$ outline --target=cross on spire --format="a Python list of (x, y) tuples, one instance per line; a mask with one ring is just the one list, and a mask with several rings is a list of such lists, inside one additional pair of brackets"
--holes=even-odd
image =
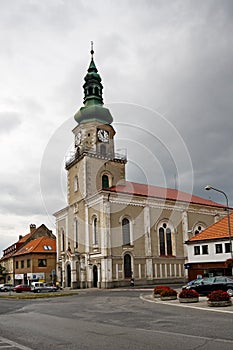
[(93, 41), (91, 41), (91, 49), (90, 54), (91, 52), (91, 58), (93, 59), (94, 52), (93, 45)]

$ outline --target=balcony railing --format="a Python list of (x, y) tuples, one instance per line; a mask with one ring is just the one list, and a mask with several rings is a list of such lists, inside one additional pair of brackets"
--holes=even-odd
[(127, 160), (126, 150), (118, 150), (118, 152), (116, 153), (106, 153), (104, 154), (100, 152), (88, 149), (83, 149), (78, 152), (71, 151), (65, 158), (65, 167), (67, 168), (75, 161), (81, 158), (86, 155), (97, 158), (102, 159), (119, 161), (124, 162), (128, 161)]

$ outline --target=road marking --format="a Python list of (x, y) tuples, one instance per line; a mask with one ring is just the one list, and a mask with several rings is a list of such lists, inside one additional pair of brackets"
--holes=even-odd
[(0, 338), (0, 348), (1, 350), (6, 349), (15, 348), (13, 349), (28, 350), (34, 350), (30, 348), (22, 345), (18, 343), (12, 341), (8, 339), (1, 337)]

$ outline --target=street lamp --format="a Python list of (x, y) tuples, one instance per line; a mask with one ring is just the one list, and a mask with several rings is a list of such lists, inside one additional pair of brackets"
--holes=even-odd
[(205, 188), (205, 190), (213, 190), (221, 193), (225, 196), (227, 208), (228, 216), (228, 230), (230, 246), (230, 250), (231, 258), (233, 258), (232, 245), (231, 229), (230, 220), (230, 216), (229, 205), (228, 198), (225, 192), (216, 188), (213, 187), (209, 185), (208, 184)]

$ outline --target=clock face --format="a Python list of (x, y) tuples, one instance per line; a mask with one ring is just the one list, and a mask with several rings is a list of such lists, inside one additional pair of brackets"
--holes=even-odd
[(78, 146), (81, 142), (81, 131), (79, 131), (75, 137), (75, 146)]
[(109, 142), (109, 135), (108, 131), (100, 129), (101, 130), (98, 130), (97, 134), (99, 141), (103, 142), (107, 143), (105, 142)]

